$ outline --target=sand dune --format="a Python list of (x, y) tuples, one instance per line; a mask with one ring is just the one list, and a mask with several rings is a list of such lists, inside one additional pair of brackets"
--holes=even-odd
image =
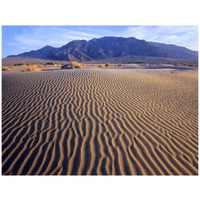
[(92, 175), (170, 175), (181, 174), (194, 175), (198, 174), (198, 71), (184, 71), (172, 73), (168, 71), (152, 73), (131, 72), (131, 70), (93, 69), (85, 69), (83, 70), (62, 70), (39, 72), (11, 74), (3, 74), (2, 79), (2, 174), (7, 175), (17, 174), (22, 175)]

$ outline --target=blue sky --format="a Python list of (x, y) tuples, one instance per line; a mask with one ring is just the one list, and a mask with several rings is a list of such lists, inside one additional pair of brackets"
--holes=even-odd
[(99, 38), (105, 36), (135, 37), (138, 39), (143, 39), (149, 41), (159, 42), (169, 44), (173, 44), (186, 47), (192, 50), (198, 50), (198, 26), (2, 26), (2, 57), (5, 57), (9, 55), (15, 55), (24, 52), (41, 48), (46, 45), (50, 45), (55, 47), (59, 47), (64, 45), (68, 43), (69, 41), (82, 39), (89, 40), (93, 38)]

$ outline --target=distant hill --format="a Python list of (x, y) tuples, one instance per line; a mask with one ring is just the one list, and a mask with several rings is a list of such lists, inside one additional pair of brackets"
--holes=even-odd
[(131, 56), (135, 56), (138, 58), (148, 57), (163, 58), (183, 59), (194, 60), (198, 60), (198, 52), (187, 49), (187, 48), (174, 45), (170, 45), (161, 43), (150, 42), (143, 40), (139, 40), (133, 37), (126, 38), (120, 37), (101, 37), (103, 38), (96, 39), (96, 38), (88, 41), (84, 40), (74, 40), (59, 48), (52, 47), (50, 46), (46, 46), (38, 50), (34, 50), (29, 52), (22, 53), (17, 55), (7, 56), (9, 57), (32, 58), (52, 60), (69, 61), (84, 61), (107, 60), (119, 59), (123, 60), (128, 61), (127, 59)]

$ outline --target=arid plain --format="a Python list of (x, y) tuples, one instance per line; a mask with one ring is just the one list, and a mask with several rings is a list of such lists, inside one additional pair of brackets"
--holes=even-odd
[(191, 67), (154, 66), (142, 67), (138, 65), (130, 65), (114, 66), (107, 68), (101, 68), (97, 66), (87, 66), (83, 69), (71, 69), (49, 68), (36, 72), (5, 71), (2, 75), (2, 174), (7, 175), (198, 175), (198, 70)]

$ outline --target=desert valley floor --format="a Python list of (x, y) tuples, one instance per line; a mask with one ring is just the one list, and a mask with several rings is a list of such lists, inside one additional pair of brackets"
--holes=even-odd
[(48, 70), (40, 72), (2, 73), (2, 174), (7, 175), (135, 175), (198, 175), (198, 70), (152, 69), (147, 70), (137, 69), (104, 69), (92, 67), (84, 69), (64, 70)]

